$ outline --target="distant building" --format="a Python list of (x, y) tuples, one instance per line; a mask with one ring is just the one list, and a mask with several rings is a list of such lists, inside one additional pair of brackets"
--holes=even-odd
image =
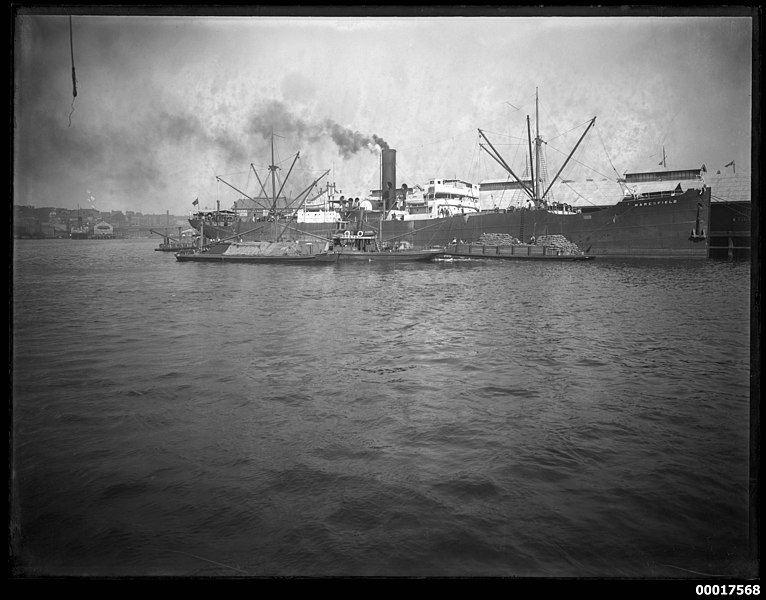
[(108, 223), (104, 221), (99, 221), (93, 228), (93, 237), (105, 239), (106, 238), (114, 238), (114, 227)]

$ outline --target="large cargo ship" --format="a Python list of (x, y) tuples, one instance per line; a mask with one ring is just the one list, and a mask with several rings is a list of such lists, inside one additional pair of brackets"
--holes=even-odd
[[(508, 174), (507, 179), (474, 184), (456, 179), (433, 179), (423, 186), (396, 186), (396, 149), (381, 150), (380, 186), (363, 199), (338, 197), (331, 185), (309, 201), (303, 201), (298, 209), (276, 209), (280, 199), (275, 192), (267, 210), (257, 210), (258, 198), (241, 199), (232, 210), (197, 211), (190, 216), (190, 224), (208, 239), (254, 241), (272, 239), (302, 241), (327, 240), (341, 232), (356, 233), (373, 228), (381, 241), (420, 249), (457, 243), (473, 244), (486, 234), (508, 234), (523, 243), (532, 243), (540, 235), (562, 235), (588, 255), (609, 257), (706, 258), (714, 255), (749, 256), (750, 234), (750, 201), (730, 203), (716, 194), (706, 182), (706, 167), (677, 170), (658, 170), (623, 174), (611, 186), (615, 196), (597, 203), (569, 201), (566, 192), (577, 184), (557, 179), (596, 119), (592, 120), (554, 178), (549, 183), (541, 148), (544, 143), (538, 131), (533, 140), (528, 116), (529, 154), (524, 172), (519, 177), (502, 157), (482, 130), (478, 131), (487, 143), (481, 146)], [(481, 202), (481, 198), (494, 197), (502, 187), (506, 202)]]
[[(582, 249), (587, 254), (595, 256), (707, 257), (708, 216), (711, 205), (711, 190), (701, 177), (701, 168), (683, 171), (628, 174), (627, 180), (642, 179), (635, 193), (624, 197), (614, 205), (592, 209), (572, 209), (564, 205), (502, 209), (487, 211), (474, 210), (461, 213), (422, 219), (409, 218), (409, 213), (402, 211), (391, 213), (380, 208), (367, 210), (354, 207), (338, 210), (336, 220), (321, 222), (275, 217), (284, 224), (281, 239), (307, 241), (330, 238), (339, 231), (356, 231), (374, 227), (384, 242), (405, 242), (414, 247), (443, 246), (453, 242), (476, 243), (483, 234), (508, 234), (528, 243), (541, 235), (562, 235)], [(236, 239), (247, 241), (269, 239), (274, 229), (272, 216), (261, 222), (234, 217), (231, 211), (196, 212), (190, 219), (191, 225), (210, 239)]]

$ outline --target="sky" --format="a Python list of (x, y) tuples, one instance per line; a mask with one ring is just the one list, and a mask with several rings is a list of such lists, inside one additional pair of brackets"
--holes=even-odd
[[(273, 151), (286, 194), (296, 196), (329, 169), (319, 185), (331, 182), (346, 195), (362, 197), (379, 186), (381, 148), (396, 149), (397, 184), (420, 185), (437, 176), (475, 182), (508, 176), (482, 147), (488, 140), (520, 176), (528, 153), (527, 123), (544, 138), (548, 173), (554, 175), (577, 146), (560, 177), (614, 179), (626, 172), (657, 169), (664, 152), (668, 169), (705, 168), (714, 172), (735, 160), (737, 174), (750, 171), (752, 131), (753, 21), (748, 14), (699, 13), (674, 16), (616, 16), (584, 11), (573, 17), (544, 12), (534, 15), (418, 16), (418, 11), (394, 16), (351, 16), (318, 12), (309, 16), (223, 16), (195, 14), (114, 14), (47, 12), (30, 8), (14, 14), (14, 55), (13, 204), (186, 215), (197, 198), (201, 207), (229, 208), (242, 192), (257, 196)], [(596, 125), (578, 142), (593, 117)]]

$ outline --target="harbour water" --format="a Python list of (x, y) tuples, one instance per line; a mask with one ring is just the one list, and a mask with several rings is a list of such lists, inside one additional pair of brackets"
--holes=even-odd
[(749, 549), (750, 347), (750, 262), (599, 260), (580, 263), (461, 261), (408, 264), (279, 265), (178, 263), (172, 253), (153, 252), (158, 240), (21, 240), (14, 242), (12, 304), (11, 564), (15, 576), (198, 577), (345, 576), (577, 578), (748, 578), (757, 573)]

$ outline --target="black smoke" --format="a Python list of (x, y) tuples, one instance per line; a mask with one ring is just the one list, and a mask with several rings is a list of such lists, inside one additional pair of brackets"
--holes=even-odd
[(330, 120), (326, 120), (325, 126), (338, 148), (338, 152), (346, 159), (362, 150), (374, 151), (379, 148), (381, 150), (388, 149), (389, 147), (385, 140), (374, 134), (369, 136), (342, 126)]
[(272, 101), (262, 106), (258, 107), (249, 121), (248, 133), (261, 135), (264, 139), (271, 138), (272, 132), (284, 136), (291, 136), (311, 142), (316, 142), (328, 136), (336, 145), (339, 155), (348, 158), (361, 151), (366, 150), (373, 153), (389, 148), (387, 141), (375, 134), (364, 134), (344, 126), (330, 119), (317, 122), (305, 120), (291, 113), (283, 103), (278, 101)]

